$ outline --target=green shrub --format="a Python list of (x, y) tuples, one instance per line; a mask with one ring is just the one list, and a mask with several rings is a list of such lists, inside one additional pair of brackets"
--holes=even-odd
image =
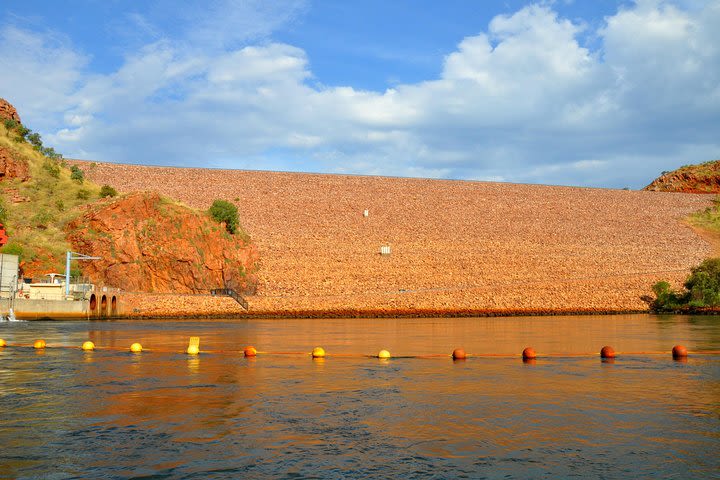
[(22, 245), (14, 242), (10, 242), (0, 249), (3, 253), (11, 255), (16, 255), (22, 258), (23, 254), (23, 249)]
[(57, 161), (49, 158), (43, 162), (43, 169), (51, 176), (55, 178), (59, 178), (60, 176), (61, 167)]
[(87, 200), (90, 198), (91, 194), (90, 190), (84, 189), (79, 189), (76, 195), (76, 198), (82, 200)]
[(118, 191), (112, 187), (108, 185), (103, 185), (100, 190), (99, 194), (101, 198), (112, 197), (118, 196), (117, 195)]
[(720, 306), (720, 258), (712, 258), (704, 261), (698, 266), (692, 269), (690, 275), (684, 284), (685, 291), (677, 292), (672, 290), (669, 283), (664, 281), (658, 282), (652, 287), (656, 297), (653, 303), (653, 309), (661, 311), (670, 311), (694, 308), (716, 307)]
[(7, 205), (3, 196), (0, 196), (0, 221), (3, 225), (7, 223), (8, 210)]
[(71, 179), (77, 182), (78, 183), (82, 184), (84, 180), (84, 172), (78, 167), (74, 165), (72, 166), (71, 167)]
[(63, 200), (62, 199), (58, 199), (55, 203), (56, 207), (59, 212), (64, 212), (65, 210), (65, 205)]
[(656, 298), (653, 303), (653, 309), (661, 311), (671, 311), (683, 308), (684, 300), (682, 295), (672, 290), (670, 284), (665, 281), (660, 281), (653, 285), (652, 289), (656, 296)]
[(19, 124), (16, 120), (10, 119), (5, 119), (4, 121), (4, 125), (7, 130), (12, 130), (16, 128)]
[(215, 200), (209, 210), (210, 216), (216, 221), (225, 223), (226, 229), (230, 234), (234, 234), (237, 230), (239, 224), (237, 207), (233, 204), (224, 200)]
[(54, 221), (54, 216), (49, 212), (45, 210), (39, 210), (31, 219), (31, 223), (38, 228), (45, 229)]

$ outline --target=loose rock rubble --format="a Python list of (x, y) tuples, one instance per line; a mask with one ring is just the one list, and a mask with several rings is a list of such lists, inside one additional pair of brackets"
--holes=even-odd
[[(678, 286), (692, 267), (710, 254), (710, 246), (681, 221), (687, 214), (708, 207), (713, 197), (700, 195), (478, 182), (137, 166), (104, 163), (72, 162), (82, 167), (90, 178), (101, 184), (109, 184), (122, 191), (153, 190), (204, 210), (217, 198), (236, 202), (242, 223), (261, 253), (257, 295), (248, 298), (252, 315), (416, 315), (638, 311), (648, 309), (640, 297), (651, 293), (650, 286), (663, 278)], [(193, 305), (196, 314), (207, 314), (211, 307)], [(170, 304), (162, 308), (178, 312), (186, 307)], [(391, 246), (391, 255), (379, 255), (383, 245)]]
[(7, 179), (17, 178), (21, 181), (25, 181), (29, 179), (29, 166), (27, 161), (18, 158), (13, 151), (5, 147), (0, 146), (0, 181)]

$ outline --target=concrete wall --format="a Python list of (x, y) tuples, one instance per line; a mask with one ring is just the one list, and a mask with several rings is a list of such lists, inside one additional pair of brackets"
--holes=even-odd
[[(89, 316), (89, 301), (74, 301), (18, 298), (14, 302), (14, 310), (16, 318), (24, 320), (43, 319), (87, 319)], [(8, 308), (7, 302), (2, 302), (2, 306), (0, 306), (0, 311), (3, 315), (7, 315), (9, 306)]]
[(16, 255), (4, 254), (0, 254), (0, 298), (9, 298), (13, 292), (17, 289), (18, 273), (18, 265), (19, 257)]
[(13, 300), (5, 299), (0, 300), (0, 314), (7, 316), (9, 312), (9, 308), (13, 306), (16, 319), (26, 320), (47, 319), (98, 319), (119, 318), (125, 316), (124, 304), (116, 293), (101, 293), (97, 295), (93, 293), (87, 300), (46, 299), (28, 298), (17, 298)]

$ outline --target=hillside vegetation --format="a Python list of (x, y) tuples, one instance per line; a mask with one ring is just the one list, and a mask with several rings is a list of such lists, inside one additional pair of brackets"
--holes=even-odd
[(76, 165), (71, 165), (51, 148), (43, 146), (40, 136), (21, 124), (18, 117), (0, 120), (0, 220), (5, 226), (10, 240), (0, 252), (19, 255), (24, 277), (38, 277), (51, 272), (65, 272), (65, 252), (70, 250), (96, 256), (101, 259), (71, 265), (73, 276), (84, 275), (93, 283), (137, 291), (199, 293), (215, 288), (228, 287), (251, 293), (256, 282), (254, 273), (257, 268), (257, 253), (238, 221), (236, 207), (227, 202), (219, 217), (216, 212), (199, 211), (157, 194), (129, 193), (119, 196), (114, 188), (106, 184), (102, 186), (86, 177), (85, 172)]
[(61, 157), (52, 151), (49, 156), (22, 136), (17, 127), (9, 129), (4, 121), (0, 126), (0, 148), (4, 149), (12, 160), (26, 166), (29, 178), (5, 178), (0, 184), (2, 219), (10, 238), (9, 243), (2, 248), (2, 253), (18, 254), (25, 263), (25, 275), (32, 275), (56, 271), (64, 271), (64, 256), (70, 245), (65, 238), (64, 227), (80, 214), (82, 207), (99, 198), (100, 186), (74, 172)]

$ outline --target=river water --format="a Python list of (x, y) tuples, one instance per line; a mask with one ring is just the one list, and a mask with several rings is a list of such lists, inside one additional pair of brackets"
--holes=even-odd
[[(720, 355), (693, 354), (683, 363), (668, 355), (637, 353), (668, 351), (677, 343), (699, 352), (720, 350), (720, 317), (627, 315), (623, 316), (590, 316), (430, 319), (385, 319), (57, 322), (7, 322), (0, 324), (0, 336), (10, 344), (0, 355), (0, 478), (568, 478), (717, 478), (720, 471)], [(418, 355), (448, 354), (460, 346), (471, 354), (517, 354), (530, 345), (539, 353), (594, 355), (541, 357), (529, 364), (516, 357), (472, 357), (464, 361)], [(195, 358), (182, 353), (190, 336), (200, 336), (202, 353)], [(603, 345), (612, 345), (619, 354), (614, 363), (602, 362), (596, 354)], [(308, 352), (319, 345), (329, 353), (324, 361), (286, 352)], [(271, 353), (247, 360), (239, 353), (246, 344)], [(382, 360), (360, 356), (382, 349), (405, 358)], [(14, 345), (31, 343), (41, 337), (50, 347), (42, 351)], [(75, 348), (90, 338), (101, 349), (87, 353)], [(135, 341), (148, 350), (136, 355), (126, 350)]]

